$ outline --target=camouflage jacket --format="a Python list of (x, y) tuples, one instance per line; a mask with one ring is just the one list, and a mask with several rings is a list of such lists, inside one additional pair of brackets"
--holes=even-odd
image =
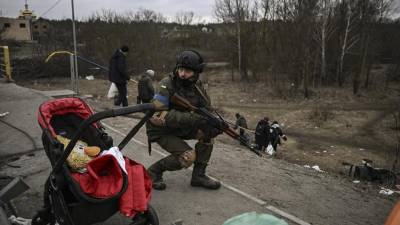
[(205, 90), (200, 79), (194, 84), (187, 86), (182, 85), (175, 75), (170, 74), (159, 82), (153, 101), (157, 105), (162, 105), (166, 110), (155, 115), (157, 117), (161, 117), (165, 122), (164, 126), (157, 126), (151, 123), (147, 123), (147, 133), (151, 141), (157, 139), (161, 135), (174, 135), (186, 139), (194, 139), (197, 132), (196, 123), (204, 117), (181, 108), (170, 101), (170, 98), (176, 93), (188, 100), (193, 105), (197, 107), (203, 107), (210, 108), (211, 104), (210, 99)]

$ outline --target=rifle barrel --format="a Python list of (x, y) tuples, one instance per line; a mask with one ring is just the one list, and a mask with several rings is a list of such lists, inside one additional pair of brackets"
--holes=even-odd
[(222, 118), (219, 118), (214, 115), (206, 109), (204, 108), (199, 108), (192, 105), (188, 100), (183, 97), (182, 97), (175, 93), (171, 98), (171, 102), (190, 111), (196, 112), (197, 113), (211, 120), (218, 120), (221, 125), (217, 127), (214, 127), (220, 130), (232, 138), (236, 140), (238, 140), (247, 147), (253, 152), (257, 154), (259, 156), (261, 156), (261, 153), (259, 152), (251, 146), (249, 144), (245, 139), (234, 131), (224, 119), (220, 116)]

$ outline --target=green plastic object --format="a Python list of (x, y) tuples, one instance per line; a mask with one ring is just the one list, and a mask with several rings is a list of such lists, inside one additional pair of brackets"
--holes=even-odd
[(288, 225), (285, 221), (274, 216), (269, 214), (260, 213), (252, 212), (247, 212), (249, 213), (244, 213), (233, 217), (224, 222), (222, 225)]

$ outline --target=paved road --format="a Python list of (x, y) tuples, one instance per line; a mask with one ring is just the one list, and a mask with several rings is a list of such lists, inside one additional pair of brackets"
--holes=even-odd
[[(41, 141), (40, 137), (41, 131), (39, 126), (38, 126), (35, 114), (39, 105), (48, 98), (38, 92), (18, 86), (13, 83), (4, 83), (0, 82), (0, 92), (1, 96), (0, 101), (0, 113), (10, 113), (0, 118), (0, 127), (1, 129), (0, 138), (2, 145), (0, 149), (0, 159), (11, 155), (20, 154), (35, 150), (35, 146), (41, 147)], [(16, 131), (12, 126), (16, 127), (25, 132)], [(32, 137), (34, 141), (30, 140), (29, 137)]]
[[(38, 125), (35, 113), (41, 103), (50, 98), (38, 92), (24, 88), (11, 83), (0, 83), (0, 113), (9, 112), (6, 116), (0, 118), (2, 131), (0, 135), (1, 146), (0, 153), (2, 161), (0, 172), (0, 177), (8, 177), (21, 176), (31, 188), (12, 202), (16, 207), (18, 215), (27, 218), (33, 217), (35, 211), (41, 207), (43, 186), (44, 182), (50, 171), (50, 165), (41, 147), (41, 131)], [(191, 170), (183, 170), (175, 173), (167, 174), (168, 189), (163, 192), (153, 191), (152, 203), (157, 211), (162, 224), (169, 224), (176, 220), (181, 219), (185, 225), (218, 225), (223, 223), (226, 219), (239, 214), (252, 211), (261, 212), (268, 212), (265, 206), (224, 187), (216, 191), (212, 191), (189, 187)], [(124, 150), (124, 154), (147, 166), (165, 155), (156, 145), (152, 157), (148, 157), (147, 148), (141, 141), (131, 141)], [(119, 127), (118, 119), (109, 119), (105, 123), (109, 125), (107, 131), (113, 137), (116, 143), (122, 140), (123, 134), (127, 132), (126, 127)], [(116, 225), (125, 224), (129, 221), (125, 218), (117, 214), (104, 224)], [(139, 139), (145, 140), (142, 129)]]
[[(219, 225), (232, 216), (251, 211), (272, 213), (268, 209), (281, 209), (313, 224), (372, 224), (383, 224), (387, 215), (397, 199), (393, 197), (379, 196), (377, 187), (369, 184), (355, 185), (347, 180), (325, 173), (321, 173), (279, 160), (260, 158), (238, 146), (223, 143), (219, 140), (215, 148), (208, 173), (224, 182), (225, 186), (218, 191), (210, 191), (189, 187), (191, 170), (184, 170), (164, 175), (169, 189), (163, 192), (154, 191), (152, 201), (159, 215), (162, 224), (168, 224), (181, 218), (185, 225)], [(34, 140), (35, 145), (41, 146), (41, 131), (36, 121), (35, 112), (41, 103), (49, 98), (38, 92), (11, 84), (0, 83), (0, 112), (11, 112), (0, 119), (6, 123), (0, 123), (3, 129), (0, 138), (1, 144), (0, 153), (1, 159), (12, 156), (18, 156), (6, 161), (0, 169), (0, 177), (9, 176), (22, 176), (32, 189), (15, 199), (14, 203), (20, 216), (29, 218), (40, 208), (44, 181), (48, 175), (50, 166), (42, 149), (35, 150), (29, 136)], [(153, 156), (148, 156), (144, 141), (146, 137), (143, 128), (135, 137), (136, 141), (131, 141), (123, 151), (125, 155), (147, 166), (162, 157), (164, 153), (155, 144)], [(114, 139), (116, 145), (138, 120), (131, 118), (119, 117), (103, 121), (107, 126), (107, 131)], [(127, 224), (126, 218), (116, 215), (104, 224), (116, 225)], [(8, 124), (23, 130), (26, 134), (12, 128)]]

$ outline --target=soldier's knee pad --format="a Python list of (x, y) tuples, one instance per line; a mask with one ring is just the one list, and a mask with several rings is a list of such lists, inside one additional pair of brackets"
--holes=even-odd
[(196, 151), (202, 152), (206, 151), (204, 152), (211, 152), (213, 148), (213, 144), (214, 142), (212, 138), (210, 141), (211, 142), (206, 142), (200, 141), (196, 143), (195, 147)]
[(182, 166), (182, 167), (187, 168), (191, 166), (194, 162), (196, 159), (196, 154), (195, 150), (191, 149), (192, 150), (188, 150), (179, 155), (179, 157), (178, 158)]

